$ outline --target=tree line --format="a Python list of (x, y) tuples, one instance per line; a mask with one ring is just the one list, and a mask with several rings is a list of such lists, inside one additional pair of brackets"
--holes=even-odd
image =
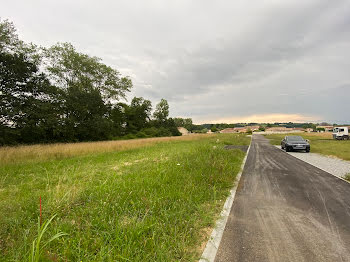
[(0, 20), (0, 145), (32, 143), (70, 142), (162, 136), (181, 135), (176, 126), (175, 120), (169, 117), (169, 104), (164, 98), (157, 104), (153, 115), (151, 101), (140, 97), (134, 97), (130, 103), (126, 103), (126, 95), (132, 88), (132, 82), (130, 78), (123, 76), (115, 69), (102, 63), (101, 59), (78, 52), (71, 43), (58, 43), (48, 48), (39, 47), (33, 44), (29, 44), (19, 39), (14, 24), (6, 20)]

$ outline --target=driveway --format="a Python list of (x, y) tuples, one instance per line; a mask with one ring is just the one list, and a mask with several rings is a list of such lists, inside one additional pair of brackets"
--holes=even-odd
[(291, 156), (269, 144), (268, 140), (260, 135), (254, 135), (249, 153), (227, 224), (216, 257), (215, 262), (238, 261), (256, 261), (260, 262), (287, 261), (318, 261), (350, 261), (350, 184), (335, 177), (330, 174)]

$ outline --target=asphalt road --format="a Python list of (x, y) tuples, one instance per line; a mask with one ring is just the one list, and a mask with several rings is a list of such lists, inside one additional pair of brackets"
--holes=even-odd
[(238, 261), (256, 261), (260, 262), (289, 261), (307, 262), (338, 261), (350, 261), (350, 183), (345, 182), (282, 151), (269, 144), (268, 140), (260, 135), (254, 135), (250, 150), (226, 227), (216, 257), (215, 262)]

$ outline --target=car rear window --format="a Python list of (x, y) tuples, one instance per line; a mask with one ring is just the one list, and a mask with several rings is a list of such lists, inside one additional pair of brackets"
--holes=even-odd
[(302, 137), (298, 136), (291, 136), (287, 137), (287, 140), (290, 141), (304, 141), (304, 139)]

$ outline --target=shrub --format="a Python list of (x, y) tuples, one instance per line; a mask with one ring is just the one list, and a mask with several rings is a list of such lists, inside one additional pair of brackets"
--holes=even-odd
[(348, 173), (348, 174), (344, 176), (344, 179), (350, 182), (350, 173)]
[(149, 127), (151, 128), (145, 128), (141, 130), (142, 132), (146, 134), (147, 137), (156, 137), (158, 132), (158, 129), (154, 127)]
[(135, 139), (138, 137), (134, 134), (128, 134), (124, 136), (123, 135), (122, 139)]
[(170, 127), (169, 130), (171, 132), (172, 136), (182, 136), (182, 133), (176, 128), (178, 127), (172, 126), (174, 127)]
[(146, 138), (147, 136), (144, 132), (140, 131), (141, 132), (136, 133), (136, 137), (139, 138)]

